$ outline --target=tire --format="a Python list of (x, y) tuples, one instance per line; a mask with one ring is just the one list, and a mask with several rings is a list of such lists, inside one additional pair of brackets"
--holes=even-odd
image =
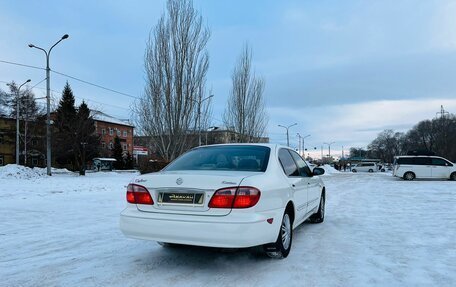
[(410, 181), (415, 179), (415, 174), (412, 172), (406, 172), (403, 177), (404, 180), (408, 180)]
[(325, 213), (325, 194), (323, 191), (321, 195), (320, 203), (318, 211), (309, 218), (310, 222), (313, 223), (321, 223), (324, 221)]
[(290, 215), (290, 211), (286, 210), (284, 215), (282, 221), (277, 240), (275, 243), (265, 245), (263, 248), (267, 255), (272, 258), (277, 259), (282, 259), (288, 256), (291, 249), (293, 232), (292, 231), (292, 223)]
[(368, 171), (369, 173), (373, 173), (373, 169), (369, 169)]
[(352, 169), (352, 172), (355, 173), (358, 171), (356, 169)]
[(450, 176), (450, 180), (456, 181), (456, 172), (453, 172)]

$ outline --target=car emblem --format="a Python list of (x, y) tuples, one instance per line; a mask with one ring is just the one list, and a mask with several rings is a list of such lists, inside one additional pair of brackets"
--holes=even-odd
[(183, 179), (182, 178), (178, 178), (176, 181), (176, 184), (181, 185), (183, 183)]

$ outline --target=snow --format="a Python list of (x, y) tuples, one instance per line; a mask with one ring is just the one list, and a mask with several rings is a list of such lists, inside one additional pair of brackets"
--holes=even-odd
[(289, 257), (283, 260), (273, 260), (253, 254), (248, 250), (229, 252), (207, 248), (183, 246), (175, 248), (164, 248), (153, 242), (125, 238), (118, 229), (119, 214), (125, 204), (125, 187), (136, 174), (132, 173), (100, 172), (83, 177), (72, 173), (26, 178), (1, 175), (0, 184), (0, 286), (299, 286), (454, 286), (456, 281), (456, 181), (404, 181), (393, 177), (387, 173), (336, 173), (324, 178), (327, 189), (326, 220), (321, 224), (303, 224), (294, 231), (293, 246)]
[(133, 127), (127, 120), (123, 120), (115, 118), (104, 113), (100, 111), (95, 110), (91, 110), (91, 116), (92, 116), (94, 120), (106, 122), (121, 125)]
[(323, 175), (330, 175), (339, 173), (341, 172), (337, 170), (333, 167), (327, 164), (326, 164), (321, 167), (325, 170), (325, 174)]
[[(17, 179), (31, 179), (40, 177), (47, 176), (47, 172), (46, 168), (31, 168), (20, 165), (13, 164), (9, 164), (2, 167), (0, 165), (0, 179), (14, 178)], [(52, 168), (51, 171), (54, 174), (70, 173), (72, 172), (66, 169), (62, 169)]]

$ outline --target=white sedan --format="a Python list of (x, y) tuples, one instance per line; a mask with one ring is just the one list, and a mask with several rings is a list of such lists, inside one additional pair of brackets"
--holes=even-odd
[(262, 246), (267, 255), (276, 258), (286, 258), (291, 250), (293, 229), (308, 219), (314, 223), (323, 222), (325, 209), (325, 187), (318, 175), (322, 175), (324, 170), (316, 167), (312, 172), (298, 153), (287, 147), (269, 144), (226, 144), (199, 147), (193, 149), (179, 157), (160, 172), (141, 175), (128, 185), (126, 197), (128, 203), (120, 217), (120, 228), (127, 237), (168, 243), (227, 248), (238, 248)]

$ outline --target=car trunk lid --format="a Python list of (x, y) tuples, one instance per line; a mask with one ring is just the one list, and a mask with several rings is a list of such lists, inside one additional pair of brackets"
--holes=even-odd
[(169, 172), (162, 172), (151, 174), (141, 176), (135, 179), (134, 183), (142, 185), (146, 187), (153, 198), (154, 204), (150, 205), (137, 204), (137, 208), (142, 211), (149, 212), (176, 214), (182, 214), (206, 216), (223, 216), (229, 214), (232, 209), (216, 208), (218, 209), (208, 207), (209, 202), (215, 191), (221, 188), (239, 186), (244, 178), (249, 176), (244, 172), (206, 171), (173, 171)]

